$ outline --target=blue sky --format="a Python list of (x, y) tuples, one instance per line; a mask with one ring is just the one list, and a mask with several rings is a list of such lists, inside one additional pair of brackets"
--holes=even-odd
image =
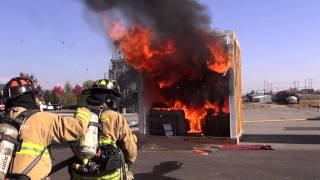
[[(44, 88), (51, 88), (56, 85), (62, 85), (69, 80), (73, 85), (89, 79), (103, 78), (108, 69), (112, 50), (112, 46), (104, 34), (104, 30), (95, 15), (87, 10), (79, 0), (3, 0), (0, 6), (0, 59), (1, 65), (0, 82), (4, 82), (21, 72), (26, 72), (35, 74)], [(258, 89), (263, 90), (264, 80), (272, 84), (273, 88), (283, 89), (293, 85), (292, 81), (300, 81), (300, 87), (304, 86), (304, 80), (311, 78), (315, 87), (320, 89), (320, 76), (319, 72), (320, 62), (318, 53), (320, 52), (320, 10), (320, 0), (266, 0), (262, 1), (252, 0), (199, 0), (206, 5), (212, 21), (212, 26), (220, 30), (229, 29), (235, 30), (240, 41), (242, 53), (243, 90)]]

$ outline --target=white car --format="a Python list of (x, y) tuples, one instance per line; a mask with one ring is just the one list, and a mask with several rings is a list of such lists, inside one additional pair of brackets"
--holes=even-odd
[(298, 98), (295, 96), (290, 96), (286, 98), (286, 101), (290, 104), (294, 104), (298, 103)]

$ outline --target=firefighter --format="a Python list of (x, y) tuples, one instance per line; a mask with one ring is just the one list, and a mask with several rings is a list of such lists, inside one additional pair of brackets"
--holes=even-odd
[(114, 80), (103, 79), (95, 82), (91, 88), (87, 89), (82, 92), (83, 95), (88, 95), (87, 100), (88, 107), (98, 115), (100, 127), (98, 138), (98, 149), (95, 157), (84, 161), (84, 163), (79, 162), (72, 165), (69, 169), (72, 179), (79, 179), (83, 180), (90, 179), (103, 179), (116, 180), (125, 179), (130, 180), (134, 179), (132, 172), (129, 170), (135, 161), (137, 155), (136, 136), (131, 131), (125, 118), (118, 112), (119, 108), (118, 100), (121, 95), (119, 87)]
[(9, 179), (19, 178), (23, 177), (27, 179), (38, 180), (46, 178), (50, 172), (52, 167), (52, 164), (48, 148), (48, 146), (54, 143), (60, 143), (77, 140), (86, 130), (91, 117), (91, 113), (88, 109), (82, 108), (77, 109), (73, 117), (63, 117), (55, 113), (37, 111), (37, 103), (39, 103), (39, 98), (33, 84), (29, 79), (18, 77), (11, 79), (5, 86), (3, 90), (4, 94), (6, 108), (6, 112), (9, 113), (10, 117), (14, 119), (19, 117), (24, 113), (24, 118), (18, 129), (19, 131), (20, 148), (16, 149), (13, 160), (13, 164), (7, 175)]

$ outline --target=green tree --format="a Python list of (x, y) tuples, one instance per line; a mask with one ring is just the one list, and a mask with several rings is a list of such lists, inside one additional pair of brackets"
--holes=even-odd
[(82, 89), (85, 89), (83, 90), (91, 88), (93, 86), (94, 82), (95, 81), (89, 80), (85, 80), (87, 81), (83, 82), (82, 87)]
[(64, 90), (65, 94), (64, 99), (64, 106), (69, 106), (76, 105), (77, 101), (77, 98), (74, 92), (72, 85), (71, 86), (70, 82), (67, 82), (65, 85)]
[[(83, 105), (81, 106), (87, 105), (86, 98), (87, 100), (88, 95), (82, 95), (78, 97), (78, 105)], [(90, 80), (85, 80), (87, 81), (83, 82), (82, 87), (83, 90), (88, 89), (92, 87), (94, 83), (94, 81)]]
[(56, 93), (52, 90), (51, 91), (49, 90), (45, 90), (43, 93), (43, 97), (46, 104), (50, 104), (48, 103), (55, 104), (60, 104), (59, 99), (59, 98)]

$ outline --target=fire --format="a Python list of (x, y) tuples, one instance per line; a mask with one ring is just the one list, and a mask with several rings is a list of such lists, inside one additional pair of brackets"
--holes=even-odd
[(108, 33), (109, 37), (111, 37), (113, 39), (119, 39), (127, 33), (127, 31), (125, 26), (121, 21), (119, 22), (112, 22), (111, 25), (110, 31)]
[(218, 114), (220, 111), (219, 105), (216, 103), (211, 103), (207, 101), (205, 103), (203, 107), (199, 107), (191, 106), (193, 105), (188, 106), (180, 101), (178, 100), (176, 101), (175, 101), (172, 107), (166, 108), (162, 108), (160, 109), (171, 110), (183, 110), (185, 114), (185, 118), (189, 121), (190, 129), (188, 132), (189, 133), (198, 133), (202, 132), (202, 125), (204, 120), (207, 115), (208, 110), (210, 109), (214, 110), (214, 116), (218, 115)]
[(231, 64), (231, 58), (227, 55), (226, 48), (224, 48), (224, 45), (220, 42), (211, 42), (211, 43), (207, 45), (207, 47), (210, 51), (212, 55), (212, 57), (211, 58), (207, 60), (207, 64), (208, 68), (209, 69), (214, 72), (220, 73), (224, 73), (230, 68)]
[(169, 87), (175, 82), (171, 81), (159, 81), (158, 84), (160, 89), (167, 88), (165, 87)]
[[(136, 69), (149, 73), (154, 73), (161, 65), (161, 59), (170, 55), (175, 52), (175, 46), (174, 42), (169, 40), (163, 43), (159, 43), (156, 47), (152, 47), (151, 41), (153, 43), (151, 30), (149, 28), (142, 26), (134, 26), (128, 30), (124, 30), (124, 25), (115, 23), (112, 27), (109, 32), (110, 37), (119, 42), (118, 48), (124, 53), (126, 57), (126, 61), (128, 64)], [(118, 29), (120, 29), (122, 33), (119, 33)]]
[(224, 101), (224, 105), (222, 109), (223, 112), (226, 113), (230, 113), (229, 99), (230, 98), (226, 98)]
[[(112, 23), (108, 33), (111, 38), (114, 39), (118, 49), (122, 51), (125, 55), (125, 60), (128, 65), (152, 78), (156, 84), (160, 93), (167, 102), (172, 102), (172, 99), (177, 99), (167, 108), (159, 108), (169, 110), (183, 110), (186, 118), (189, 122), (190, 129), (189, 133), (197, 133), (202, 132), (202, 125), (207, 115), (210, 108), (213, 112), (210, 116), (216, 116), (220, 113), (229, 113), (229, 99), (225, 98), (223, 106), (217, 102), (209, 102), (209, 100), (204, 98), (209, 96), (200, 93), (199, 95), (204, 97), (199, 101), (195, 100), (197, 97), (194, 93), (198, 92), (206, 88), (206, 84), (201, 84), (203, 78), (207, 78), (205, 74), (208, 70), (219, 74), (224, 73), (231, 67), (231, 59), (227, 54), (226, 48), (223, 44), (223, 42), (211, 40), (203, 40), (204, 46), (200, 45), (199, 47), (193, 48), (196, 42), (186, 40), (186, 42), (178, 45), (174, 38), (162, 38), (153, 31), (151, 27), (144, 26), (137, 24), (126, 27), (121, 23)], [(214, 91), (206, 89), (211, 97), (215, 97)], [(193, 104), (193, 100), (202, 103)], [(189, 98), (194, 98), (192, 100), (185, 101)], [(212, 36), (208, 33), (208, 39)], [(187, 88), (191, 89), (189, 92)], [(205, 56), (201, 55), (209, 54)], [(200, 47), (205, 49), (200, 49)], [(220, 83), (215, 81), (215, 83)]]

